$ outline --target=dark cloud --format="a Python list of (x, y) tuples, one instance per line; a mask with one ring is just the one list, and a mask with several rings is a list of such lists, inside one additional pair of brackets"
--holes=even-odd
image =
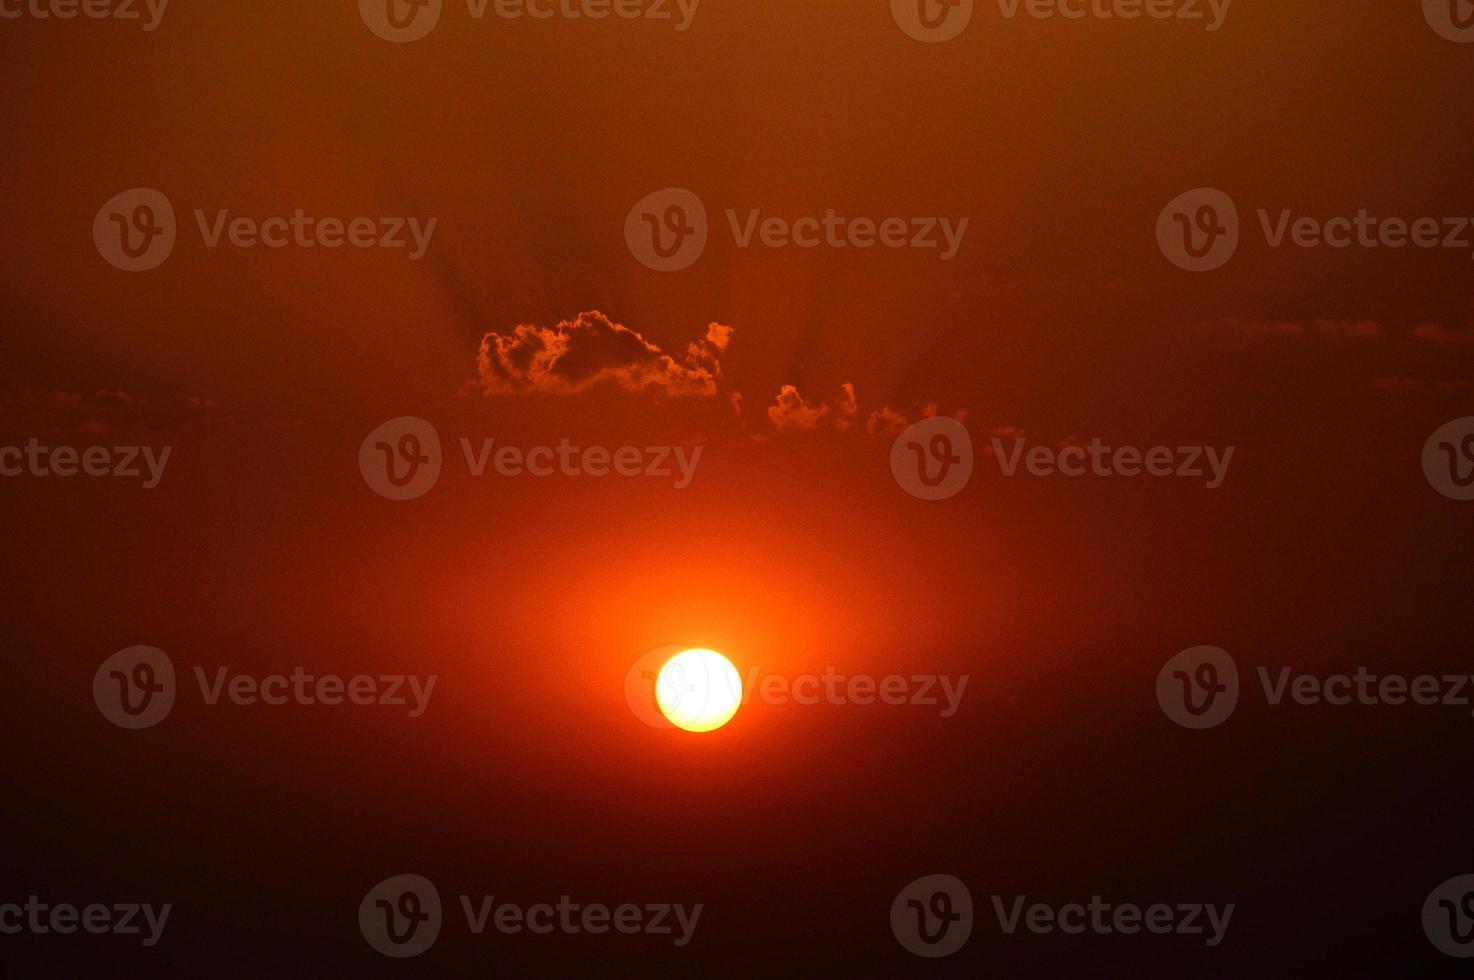
[(153, 402), (119, 388), (102, 388), (83, 394), (54, 390), (49, 391), (19, 390), (0, 396), (0, 424), (7, 433), (54, 437), (173, 436), (186, 431), (214, 428), (232, 429), (242, 424), (239, 418), (221, 408), (215, 400), (192, 396), (181, 401)]

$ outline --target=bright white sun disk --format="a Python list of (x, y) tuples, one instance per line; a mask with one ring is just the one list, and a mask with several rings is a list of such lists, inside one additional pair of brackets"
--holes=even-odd
[(741, 704), (742, 688), (740, 676), (730, 661), (715, 651), (704, 649), (690, 649), (677, 654), (660, 669), (656, 684), (656, 698), (660, 710), (671, 723), (684, 730), (694, 732), (708, 732), (721, 727), (731, 720)]

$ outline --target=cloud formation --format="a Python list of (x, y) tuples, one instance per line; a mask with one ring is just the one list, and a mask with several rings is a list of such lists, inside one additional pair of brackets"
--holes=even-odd
[(213, 400), (191, 396), (180, 403), (156, 404), (119, 388), (102, 388), (87, 394), (77, 394), (56, 390), (45, 392), (26, 390), (10, 392), (0, 398), (0, 428), (56, 437), (139, 437), (170, 436), (201, 428), (236, 428), (242, 421), (224, 410)]
[(606, 382), (629, 392), (652, 392), (675, 397), (714, 397), (722, 374), (720, 358), (730, 344), (734, 328), (711, 322), (702, 338), (692, 343), (678, 356), (670, 355), (635, 331), (596, 311), (590, 311), (550, 328), (521, 323), (508, 333), (486, 333), (477, 356), (478, 377), (470, 386), (487, 397), (535, 395), (568, 397)]
[(772, 430), (780, 434), (792, 432), (817, 429), (828, 416), (829, 408), (826, 404), (814, 405), (806, 401), (794, 385), (784, 385), (780, 390), (774, 404), (766, 411)]
[(866, 425), (867, 434), (872, 438), (886, 438), (898, 436), (908, 427), (909, 421), (906, 416), (886, 406), (871, 413)]
[[(839, 432), (862, 431), (874, 439), (904, 431), (911, 419), (886, 405), (864, 415), (855, 383), (843, 382), (829, 399), (808, 400), (795, 384), (783, 385), (767, 408), (747, 407), (742, 393), (726, 382), (722, 365), (733, 339), (734, 327), (710, 322), (703, 336), (680, 351), (666, 352), (635, 330), (615, 322), (599, 311), (589, 311), (549, 328), (523, 323), (506, 332), (485, 333), (477, 357), (477, 377), (463, 386), (462, 393), (494, 398), (526, 396), (577, 397), (601, 385), (614, 390), (697, 400), (719, 399), (733, 431), (746, 430), (756, 440), (814, 431)], [(921, 409), (921, 418), (939, 414), (936, 402)]]
[(1474, 345), (1474, 322), (1459, 328), (1449, 328), (1440, 323), (1431, 322), (1417, 325), (1412, 332), (1417, 339), (1441, 347)]
[(768, 408), (767, 414), (772, 431), (778, 434), (815, 430), (824, 427), (845, 431), (851, 428), (859, 409), (855, 386), (846, 381), (835, 399), (830, 403), (810, 404), (794, 385), (783, 385), (774, 404)]
[[(784, 385), (780, 390), (773, 405), (767, 409), (770, 431), (777, 435), (819, 430), (845, 432), (855, 428), (862, 411), (855, 385), (846, 381), (833, 401), (814, 403), (809, 402), (794, 385)], [(912, 423), (909, 417), (886, 404), (870, 412), (863, 426), (864, 433), (872, 439), (892, 438), (905, 430)], [(920, 413), (920, 418), (930, 418), (941, 414), (937, 402), (928, 402)], [(952, 416), (963, 421), (968, 414), (965, 410), (959, 410)]]

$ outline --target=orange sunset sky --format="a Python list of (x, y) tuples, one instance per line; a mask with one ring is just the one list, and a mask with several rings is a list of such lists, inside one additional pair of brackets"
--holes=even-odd
[[(1237, 0), (1217, 32), (1183, 22), (1009, 18), (980, 1), (965, 35), (938, 45), (908, 39), (883, 0), (704, 0), (687, 31), (656, 21), (473, 18), (458, 0), (420, 42), (381, 41), (350, 2), (240, 5), (172, 0), (157, 31), (109, 21), (1, 20), (6, 355), (0, 359), (0, 443), (172, 445), (168, 476), (152, 491), (114, 481), (0, 479), (10, 552), (0, 622), (18, 699), (10, 713), (19, 888), (113, 894), (142, 881), (180, 902), (178, 934), (138, 970), (187, 971), (213, 954), (231, 975), (368, 975), (384, 966), (354, 932), (350, 915), (368, 883), (405, 869), (492, 893), (692, 896), (708, 903), (702, 940), (686, 950), (509, 944), (487, 959), (460, 937), (416, 965), (450, 974), (568, 975), (628, 952), (656, 975), (917, 968), (886, 931), (886, 907), (905, 881), (946, 870), (987, 893), (1241, 896), (1241, 945), (1205, 962), (1186, 946), (995, 944), (978, 936), (945, 970), (1102, 976), (1135, 968), (1234, 976), (1269, 962), (1406, 965), (1426, 889), (1470, 863), (1447, 816), (1467, 803), (1467, 716), (1255, 714), (1217, 739), (1193, 740), (1163, 720), (1150, 691), (1163, 661), (1195, 643), (1227, 647), (1247, 665), (1467, 669), (1469, 510), (1431, 491), (1418, 461), (1429, 432), (1469, 412), (1474, 382), (1474, 247), (1432, 249), (1269, 247), (1257, 215), (1474, 216), (1473, 47), (1438, 38), (1415, 1)], [(381, 714), (236, 713), (182, 705), (158, 731), (120, 738), (86, 698), (96, 665), (130, 644), (158, 645), (182, 668), (439, 673), (436, 709), (414, 723)], [(624, 674), (643, 652), (670, 643), (714, 648), (746, 671), (970, 674), (961, 713), (749, 704), (726, 729), (697, 739), (640, 724), (623, 697)], [(1040, 445), (1236, 446), (1227, 481), (1003, 477), (993, 437)], [(459, 439), (478, 444), (702, 447), (694, 480), (471, 477)], [(194, 217), (293, 215), (436, 219), (428, 249), (208, 247)], [(741, 247), (728, 218), (824, 216), (968, 219), (959, 249)], [(963, 420), (979, 452), (971, 485), (945, 502), (914, 499), (891, 477), (890, 444), (908, 424), (938, 414)], [(428, 419), (445, 445), (445, 472), (431, 494), (399, 504), (372, 493), (355, 464), (365, 434), (401, 415)], [(1237, 202), (1243, 240), (1225, 268), (1189, 274), (1164, 258), (1153, 231), (1166, 202), (1195, 187), (1221, 188)], [(161, 268), (132, 275), (104, 262), (90, 233), (100, 206), (135, 186), (161, 190), (178, 213), (178, 244)], [(698, 195), (710, 219), (706, 251), (689, 269), (654, 272), (626, 247), (625, 218), (644, 196), (674, 186)], [(56, 964), (54, 945), (16, 962)]]

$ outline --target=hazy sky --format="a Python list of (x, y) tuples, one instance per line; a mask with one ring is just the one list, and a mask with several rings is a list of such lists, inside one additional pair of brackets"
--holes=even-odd
[[(517, 886), (707, 895), (712, 950), (676, 964), (760, 964), (747, 936), (797, 952), (873, 913), (842, 961), (898, 955), (883, 913), (903, 882), (943, 869), (1023, 891), (1154, 893), (1189, 883), (1261, 900), (1241, 922), (1266, 949), (1297, 938), (1275, 901), (1324, 899), (1333, 942), (1391, 963), (1405, 936), (1362, 927), (1395, 918), (1469, 861), (1430, 844), (1452, 828), (1394, 803), (1427, 792), (1456, 807), (1466, 722), (1249, 721), (1206, 748), (1165, 723), (1150, 693), (1163, 661), (1195, 643), (1229, 648), (1248, 665), (1454, 667), (1467, 657), (1469, 510), (1431, 491), (1418, 459), (1431, 432), (1469, 412), (1474, 354), (1471, 56), (1433, 31), (1416, 1), (1235, 0), (1221, 22), (1012, 16), (981, 0), (961, 36), (935, 45), (909, 38), (885, 2), (704, 0), (683, 31), (676, 21), (477, 16), (455, 0), (421, 41), (377, 38), (353, 3), (225, 5), (172, 0), (155, 30), (124, 21), (2, 19), (6, 354), (0, 361), (0, 443), (170, 445), (162, 482), (0, 479), (12, 553), (0, 625), (21, 679), (22, 767), (37, 855), (20, 879), (100, 888), (150, 875), (150, 853), (178, 857), (152, 879), (210, 909), (216, 877), (242, 877), (189, 940), (211, 949), (242, 915), (282, 944), (338, 963), (314, 941), (382, 875), (409, 869)], [(670, 642), (721, 649), (742, 669), (970, 672), (967, 707), (956, 719), (753, 707), (698, 752), (632, 719), (620, 685), (639, 654)], [(130, 644), (158, 645), (181, 667), (438, 671), (441, 708), (407, 731), (401, 719), (178, 710), (155, 742), (120, 741), (86, 698), (96, 665)], [(1235, 448), (1226, 480), (1003, 477), (989, 442)], [(701, 447), (694, 480), (472, 477), (460, 439), (501, 444)], [(898, 488), (889, 463), (894, 432), (928, 414), (962, 418), (980, 452), (971, 485), (949, 501), (923, 502)], [(444, 443), (445, 471), (432, 493), (401, 505), (371, 492), (355, 463), (365, 434), (401, 415), (427, 419)], [(116, 194), (155, 189), (175, 211), (174, 250), (151, 272), (124, 272), (105, 261), (92, 232)], [(679, 272), (649, 269), (625, 238), (640, 201), (673, 187), (694, 194), (706, 212), (704, 252)], [(1185, 272), (1158, 245), (1179, 196), (1208, 187), (1237, 208), (1238, 250), (1216, 270)], [(297, 213), (402, 238), (405, 248), (231, 245)], [(763, 244), (833, 218), (904, 221), (907, 247)], [(1350, 813), (1374, 898), (1358, 899), (1305, 827), (1336, 826)], [(1360, 219), (1437, 220), (1439, 247), (1325, 242)], [(1073, 948), (980, 963), (1067, 964)], [(114, 864), (109, 811), (137, 849)], [(285, 924), (259, 910), (282, 891), (297, 905)], [(268, 938), (241, 970), (287, 962)], [(1424, 840), (1399, 863), (1373, 852)], [(1288, 885), (1251, 871), (1280, 860)], [(1098, 963), (1138, 962), (1126, 946)], [(509, 962), (546, 964), (521, 946)]]

